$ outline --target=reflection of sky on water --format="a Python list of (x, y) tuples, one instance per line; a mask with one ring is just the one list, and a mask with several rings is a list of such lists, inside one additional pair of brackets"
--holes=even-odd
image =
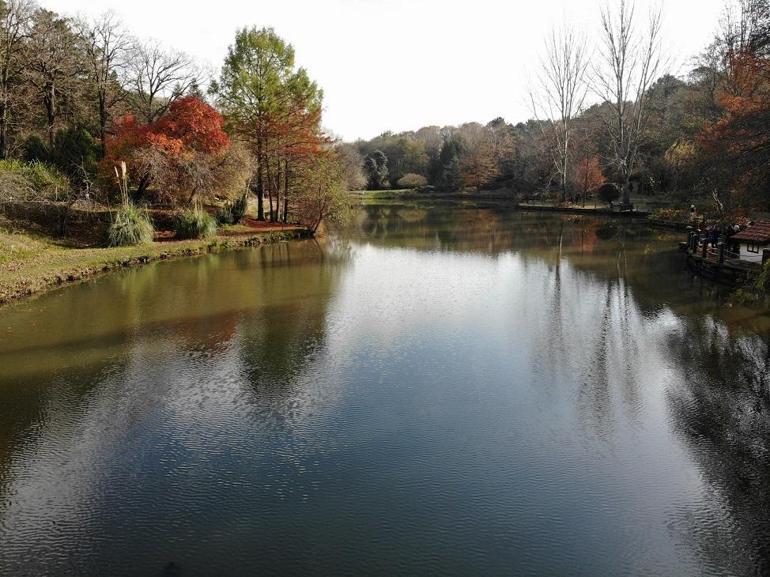
[[(96, 572), (111, 568), (115, 574), (147, 574), (174, 562), (191, 574), (237, 574), (244, 568), (286, 574), (311, 570), (380, 574), (421, 571), (541, 574), (747, 574), (762, 564), (767, 533), (765, 448), (767, 383), (749, 377), (766, 371), (766, 348), (757, 336), (732, 337), (724, 324), (708, 315), (691, 317), (667, 306), (651, 306), (624, 266), (581, 261), (551, 224), (547, 236), (564, 254), (484, 249), (475, 232), (472, 250), (415, 246), (405, 248), (355, 239), (340, 260), (310, 245), (179, 262), (133, 273), (131, 282), (115, 277), (46, 299), (7, 318), (11, 324), (45, 313), (53, 319), (54, 335), (44, 350), (15, 343), (2, 355), (16, 363), (10, 377), (0, 378), (0, 394), (17, 410), (0, 437), (0, 569)], [(94, 323), (56, 351), (57, 320), (72, 325), (67, 311), (88, 309)], [(106, 305), (118, 292), (124, 295), (125, 310), (115, 311)], [(404, 235), (424, 221), (414, 215), (397, 229)], [(592, 237), (590, 253), (603, 252), (602, 241)]]

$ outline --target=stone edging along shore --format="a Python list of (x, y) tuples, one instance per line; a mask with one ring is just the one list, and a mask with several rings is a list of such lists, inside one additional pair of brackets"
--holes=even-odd
[(311, 232), (306, 229), (298, 228), (286, 230), (266, 232), (240, 236), (218, 236), (212, 239), (185, 241), (159, 242), (144, 246), (96, 249), (77, 249), (73, 248), (61, 249), (62, 253), (76, 254), (81, 250), (89, 251), (89, 258), (84, 258), (82, 263), (75, 261), (59, 268), (54, 264), (49, 268), (38, 263), (26, 270), (24, 264), (19, 265), (17, 274), (9, 277), (0, 273), (0, 306), (33, 296), (37, 296), (55, 288), (96, 277), (109, 272), (160, 261), (183, 257), (189, 257), (272, 244), (280, 242), (312, 238)]

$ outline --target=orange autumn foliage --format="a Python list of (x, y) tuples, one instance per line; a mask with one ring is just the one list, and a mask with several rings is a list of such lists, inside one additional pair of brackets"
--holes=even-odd
[(575, 168), (575, 186), (584, 198), (590, 192), (597, 189), (606, 181), (601, 166), (599, 156), (595, 156), (586, 157), (579, 161)]
[(762, 192), (765, 186), (770, 158), (770, 60), (747, 52), (731, 57), (723, 86), (718, 96), (718, 101), (723, 111), (722, 117), (699, 135), (698, 142), (703, 154), (705, 172), (713, 175), (712, 180), (719, 189), (730, 189), (735, 200), (741, 202), (753, 194)]
[(229, 147), (230, 140), (224, 129), (224, 122), (220, 113), (194, 96), (189, 96), (172, 103), (168, 112), (152, 124), (139, 125), (134, 115), (126, 115), (115, 124), (114, 133), (109, 140), (109, 148), (110, 152), (108, 160), (113, 162), (123, 160), (129, 155), (133, 149), (150, 146), (155, 146), (173, 154), (181, 154), (186, 151), (192, 151), (213, 154), (221, 153)]
[[(197, 97), (189, 96), (172, 103), (167, 113), (153, 123), (141, 125), (133, 115), (127, 115), (116, 122), (107, 146), (108, 154), (102, 162), (102, 175), (108, 183), (112, 180), (114, 168), (121, 162), (127, 162), (131, 182), (137, 196), (141, 197), (154, 181), (161, 180), (160, 175), (176, 177), (182, 185), (185, 181), (180, 175), (188, 173), (193, 165), (205, 166), (220, 159), (230, 148), (231, 142), (224, 130), (224, 121), (220, 113)], [(174, 186), (166, 185), (167, 189)]]
[(190, 96), (181, 99), (171, 104), (169, 111), (150, 126), (150, 133), (161, 139), (161, 144), (166, 140), (179, 142), (183, 149), (193, 150), (208, 154), (218, 154), (228, 148), (230, 144), (230, 140), (224, 129), (224, 120), (221, 114), (209, 105), (196, 97)]

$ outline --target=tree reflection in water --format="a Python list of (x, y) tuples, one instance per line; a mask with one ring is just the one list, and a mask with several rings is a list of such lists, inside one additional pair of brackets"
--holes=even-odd
[(686, 320), (686, 329), (671, 337), (669, 344), (672, 356), (685, 365), (684, 386), (670, 391), (669, 400), (675, 428), (688, 445), (712, 494), (706, 507), (685, 509), (675, 522), (680, 531), (689, 532), (688, 541), (716, 566), (734, 575), (767, 575), (770, 571), (770, 352), (767, 337), (732, 335), (725, 325), (709, 317)]
[[(418, 205), (366, 206), (342, 240), (284, 244), (238, 253), (158, 265), (105, 278), (3, 312), (0, 359), (0, 573), (86, 572), (81, 546), (99, 568), (129, 557), (135, 574), (210, 572), (230, 563), (271, 570), (371, 568), (373, 560), (434, 573), (474, 573), (493, 564), (528, 574), (554, 574), (582, 563), (595, 574), (699, 574), (761, 575), (769, 572), (768, 366), (767, 318), (747, 309), (720, 307), (720, 289), (687, 275), (674, 248), (679, 236), (621, 222), (476, 209), (432, 209)], [(340, 540), (349, 547), (337, 558), (332, 551)]]

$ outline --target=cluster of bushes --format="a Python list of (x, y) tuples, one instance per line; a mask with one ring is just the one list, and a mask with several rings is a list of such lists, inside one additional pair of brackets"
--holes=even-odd
[(175, 223), (176, 239), (191, 239), (208, 238), (216, 235), (217, 229), (217, 220), (210, 214), (201, 208), (197, 208), (188, 209), (179, 214)]
[(674, 208), (670, 207), (668, 208), (658, 208), (653, 211), (650, 217), (654, 220), (673, 222), (687, 222), (689, 218), (689, 213), (686, 209)]
[[(0, 160), (0, 205), (5, 204), (23, 207), (25, 202), (48, 203), (53, 207), (72, 198), (73, 188), (70, 178), (60, 170), (48, 163), (38, 160), (29, 161), (17, 160)], [(219, 224), (236, 224), (241, 221), (247, 209), (247, 196), (243, 195), (219, 208), (216, 218), (200, 207), (186, 209), (177, 215), (173, 222), (173, 228), (178, 239), (189, 239), (208, 238), (216, 235)], [(155, 230), (147, 210), (139, 207), (127, 197), (117, 210), (111, 214), (110, 223), (106, 232), (105, 245), (112, 247), (138, 245), (152, 242)]]
[(95, 175), (99, 161), (100, 147), (89, 131), (81, 127), (72, 127), (57, 131), (51, 148), (37, 135), (30, 136), (23, 145), (23, 160), (34, 163), (42, 163), (56, 168), (59, 172), (68, 176), (74, 184), (79, 186), (83, 184), (84, 179), (88, 179)]
[(619, 187), (613, 183), (606, 183), (598, 187), (597, 194), (600, 199), (611, 207), (613, 203), (620, 199), (621, 191)]
[(72, 188), (69, 178), (55, 167), (40, 161), (26, 162), (19, 160), (8, 159), (0, 161), (0, 203), (15, 202), (53, 201), (68, 199), (72, 193)]
[(428, 182), (427, 178), (419, 174), (413, 173), (407, 173), (397, 181), (397, 187), (401, 189), (414, 189), (423, 187), (427, 186)]
[(229, 224), (238, 224), (242, 219), (245, 214), (247, 207), (247, 197), (245, 194), (234, 200), (236, 201), (228, 202), (221, 208), (217, 212), (217, 222), (222, 225)]
[[(107, 236), (107, 245), (113, 247), (147, 244), (153, 241), (154, 227), (146, 211), (136, 206), (132, 202), (127, 202), (113, 215)], [(175, 238), (180, 240), (209, 238), (216, 235), (218, 227), (217, 220), (210, 214), (202, 208), (185, 209), (174, 218), (174, 226)]]

